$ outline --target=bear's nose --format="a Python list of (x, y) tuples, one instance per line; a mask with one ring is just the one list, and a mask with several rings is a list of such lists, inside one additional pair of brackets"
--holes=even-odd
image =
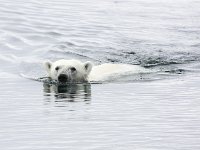
[(58, 77), (58, 81), (64, 83), (62, 82), (67, 82), (68, 78), (66, 74), (60, 74)]

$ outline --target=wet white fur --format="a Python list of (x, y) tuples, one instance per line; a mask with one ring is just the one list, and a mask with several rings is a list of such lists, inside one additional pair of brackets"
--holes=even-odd
[[(91, 62), (86, 62), (84, 63), (78, 60), (66, 60), (62, 59), (54, 62), (46, 61), (44, 64), (44, 66), (48, 74), (48, 76), (55, 80), (57, 80), (58, 76), (60, 73), (64, 73), (67, 68), (71, 67), (75, 67), (77, 70), (76, 76), (74, 77), (76, 82), (89, 81), (103, 81), (118, 77), (122, 75), (130, 74), (147, 72), (148, 71), (144, 68), (138, 65), (120, 64), (113, 64), (107, 63), (95, 66), (93, 66)], [(58, 65), (60, 68), (59, 72), (58, 70), (57, 72), (55, 69)]]

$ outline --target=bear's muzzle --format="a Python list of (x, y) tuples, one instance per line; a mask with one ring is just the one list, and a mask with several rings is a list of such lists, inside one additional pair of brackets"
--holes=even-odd
[(62, 83), (66, 83), (68, 80), (68, 76), (65, 74), (60, 74), (58, 77), (58, 81)]

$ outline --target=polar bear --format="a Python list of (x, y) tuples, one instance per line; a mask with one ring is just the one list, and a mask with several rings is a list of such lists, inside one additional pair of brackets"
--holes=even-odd
[(49, 77), (53, 80), (57, 81), (61, 83), (79, 83), (91, 81), (105, 81), (107, 80), (116, 78), (122, 75), (132, 74), (139, 73), (144, 73), (148, 71), (144, 68), (138, 65), (120, 64), (113, 64), (107, 63), (95, 66), (90, 62), (88, 61), (83, 63), (83, 62), (74, 59), (70, 60), (69, 60), (62, 59), (54, 62), (48, 61), (44, 62), (44, 66), (47, 72)]

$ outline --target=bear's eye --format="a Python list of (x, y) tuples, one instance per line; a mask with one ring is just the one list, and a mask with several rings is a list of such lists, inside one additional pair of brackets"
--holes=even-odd
[(57, 71), (61, 68), (57, 66), (55, 69)]
[(76, 70), (76, 68), (74, 67), (72, 67), (70, 68), (71, 72), (77, 71)]

